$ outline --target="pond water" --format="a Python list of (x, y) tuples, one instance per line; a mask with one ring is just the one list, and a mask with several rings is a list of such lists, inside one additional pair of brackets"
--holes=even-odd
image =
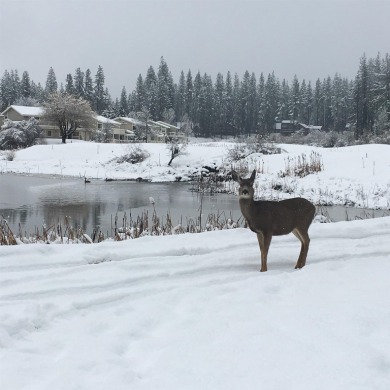
[[(43, 223), (48, 227), (55, 225), (59, 221), (63, 224), (65, 216), (69, 217), (72, 226), (80, 227), (88, 234), (92, 234), (93, 229), (99, 227), (103, 233), (112, 236), (112, 229), (114, 225), (115, 216), (118, 215), (118, 226), (122, 226), (124, 215), (129, 221), (130, 213), (133, 220), (147, 210), (150, 218), (155, 208), (157, 216), (165, 222), (168, 211), (174, 225), (181, 223), (186, 226), (189, 219), (197, 220), (201, 214), (203, 227), (209, 213), (220, 215), (221, 221), (230, 218), (236, 220), (242, 218), (236, 195), (220, 194), (212, 196), (204, 195), (202, 201), (199, 195), (190, 191), (190, 185), (186, 183), (138, 183), (125, 181), (107, 182), (98, 180), (85, 184), (82, 179), (27, 176), (3, 174), (0, 178), (0, 215), (6, 219), (14, 232), (18, 232), (20, 223), (22, 233), (32, 234), (36, 228), (42, 229)], [(352, 220), (357, 218), (378, 217), (390, 214), (382, 210), (366, 210), (334, 206), (321, 208), (321, 212), (333, 221)], [(151, 197), (154, 201), (154, 205), (150, 202)]]
[[(233, 195), (221, 194), (216, 196), (204, 195), (202, 201), (199, 195), (190, 191), (190, 185), (186, 183), (140, 183), (125, 181), (108, 182), (101, 180), (94, 180), (86, 184), (80, 179), (58, 178), (12, 175), (0, 175), (0, 213), (8, 222), (12, 230), (17, 232), (21, 223), (22, 232), (33, 233), (38, 226), (40, 230), (44, 223), (47, 227), (57, 224), (58, 220), (63, 224), (65, 215), (70, 218), (72, 226), (82, 227), (87, 234), (91, 234), (94, 228), (100, 227), (103, 233), (111, 235), (116, 215), (118, 215), (118, 226), (122, 226), (124, 215), (129, 221), (130, 215), (134, 221), (144, 212), (148, 212), (150, 219), (155, 209), (158, 217), (164, 222), (168, 211), (174, 225), (181, 223), (185, 226), (190, 218), (195, 220), (202, 214), (202, 226), (209, 213), (221, 214), (221, 219), (230, 218), (237, 220), (241, 215), (238, 204), (237, 197)], [(153, 206), (150, 197), (155, 201)]]

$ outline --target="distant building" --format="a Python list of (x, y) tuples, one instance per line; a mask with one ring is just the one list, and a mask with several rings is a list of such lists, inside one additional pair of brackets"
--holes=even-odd
[(322, 126), (307, 125), (305, 124), (290, 120), (283, 120), (283, 121), (279, 123), (275, 123), (275, 132), (284, 135), (290, 135), (297, 132), (301, 132), (305, 134), (306, 135), (310, 132), (316, 130), (322, 131)]

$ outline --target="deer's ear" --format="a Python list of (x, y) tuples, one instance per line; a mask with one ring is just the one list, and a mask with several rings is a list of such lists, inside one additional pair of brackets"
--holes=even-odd
[(236, 171), (232, 170), (231, 172), (233, 180), (237, 182), (241, 181), (240, 180), (240, 179)]
[(256, 175), (256, 170), (253, 170), (253, 171), (250, 178), (251, 182), (253, 183), (255, 179)]

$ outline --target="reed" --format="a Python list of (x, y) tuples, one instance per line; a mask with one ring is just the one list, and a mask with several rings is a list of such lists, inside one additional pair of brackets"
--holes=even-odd
[(111, 231), (104, 234), (102, 230), (98, 227), (93, 230), (91, 235), (86, 234), (82, 228), (72, 225), (69, 218), (66, 215), (62, 221), (58, 218), (57, 223), (50, 226), (35, 227), (34, 231), (31, 234), (23, 233), (20, 224), (17, 234), (14, 234), (5, 218), (0, 217), (0, 245), (12, 245), (34, 243), (47, 243), (70, 244), (81, 243), (86, 244), (99, 243), (108, 239), (120, 241), (139, 238), (145, 236), (159, 236), (192, 233), (197, 233), (214, 230), (230, 229), (240, 227), (244, 225), (242, 217), (235, 221), (231, 214), (228, 217), (225, 212), (210, 213), (204, 220), (204, 224), (202, 224), (201, 214), (196, 218), (185, 218), (185, 224), (182, 216), (179, 223), (174, 226), (171, 216), (169, 212), (163, 217), (158, 216), (154, 207), (152, 215), (146, 210), (136, 217), (129, 213), (125, 213), (121, 216), (117, 214), (112, 217)]

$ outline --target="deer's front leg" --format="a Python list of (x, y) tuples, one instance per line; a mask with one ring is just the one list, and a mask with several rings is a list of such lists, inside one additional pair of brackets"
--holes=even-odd
[(258, 234), (257, 232), (257, 237), (259, 244), (261, 255), (261, 267), (260, 272), (266, 272), (267, 270), (267, 258), (268, 252), (272, 237), (272, 234), (259, 232)]

